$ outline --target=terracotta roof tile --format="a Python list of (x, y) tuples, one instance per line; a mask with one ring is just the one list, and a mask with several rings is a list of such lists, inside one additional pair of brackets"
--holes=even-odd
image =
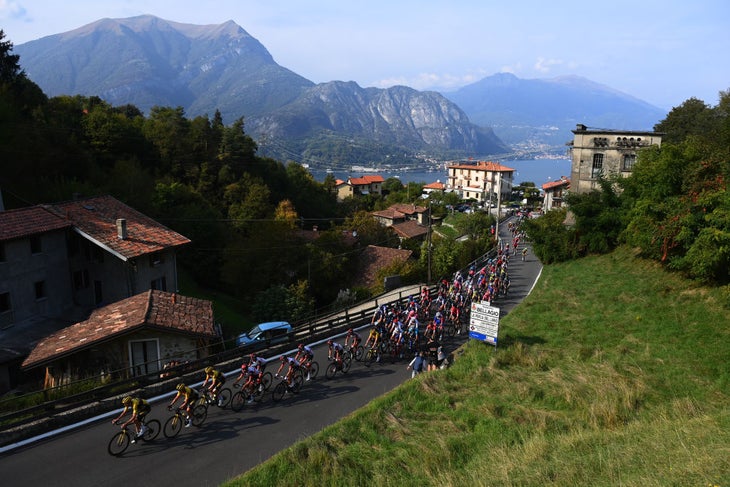
[(426, 207), (416, 205), (412, 204), (401, 203), (395, 204), (390, 206), (389, 208), (407, 215), (413, 215), (417, 213), (422, 213), (427, 211)]
[(446, 185), (439, 181), (435, 181), (437, 182), (430, 183), (423, 186), (423, 189), (428, 189), (439, 190), (443, 191), (446, 187)]
[(5, 241), (35, 235), (52, 231), (71, 227), (71, 223), (51, 212), (46, 206), (40, 205), (30, 207), (5, 211), (0, 213), (0, 241)]
[(542, 185), (542, 189), (546, 190), (562, 186), (570, 186), (570, 179), (564, 177), (559, 180), (558, 180), (551, 182), (546, 183)]
[(371, 214), (378, 217), (394, 220), (397, 219), (401, 219), (405, 218), (405, 214), (394, 209), (391, 207), (386, 209), (372, 212)]
[(463, 169), (479, 170), (495, 172), (514, 172), (515, 169), (507, 167), (497, 163), (490, 161), (477, 161), (476, 163), (468, 164), (458, 164), (449, 165), (448, 168)]
[(375, 283), (377, 272), (382, 268), (391, 265), (396, 262), (404, 262), (410, 258), (413, 252), (409, 250), (396, 249), (392, 248), (369, 245), (363, 252), (360, 261), (361, 265), (355, 285), (365, 287), (369, 287)]
[(384, 182), (383, 177), (378, 175), (367, 175), (357, 178), (349, 178), (348, 182), (354, 186), (369, 185), (373, 183), (380, 183)]
[(87, 320), (70, 326), (48, 336), (40, 341), (22, 364), (26, 368), (35, 366), (91, 346), (99, 342), (146, 327), (162, 328), (177, 332), (201, 336), (216, 337), (213, 315), (212, 302), (162, 291), (150, 290), (95, 310)]
[[(103, 196), (56, 204), (52, 206), (59, 216), (69, 220), (77, 229), (126, 259), (134, 258), (139, 256), (190, 243), (189, 239), (175, 232), (110, 196)], [(127, 239), (120, 239), (117, 234), (116, 219), (125, 219), (127, 223)]]
[(422, 236), (428, 234), (428, 228), (424, 226), (419, 224), (413, 220), (409, 220), (404, 222), (392, 225), (393, 230), (402, 238), (412, 238)]

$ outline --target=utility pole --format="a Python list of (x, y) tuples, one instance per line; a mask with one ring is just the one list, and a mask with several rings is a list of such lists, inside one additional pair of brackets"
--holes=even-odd
[(495, 236), (497, 240), (497, 244), (499, 245), (499, 228), (501, 208), (501, 174), (498, 173), (497, 177), (498, 179), (498, 183), (497, 206), (497, 215), (495, 227)]
[(428, 262), (427, 267), (427, 285), (431, 285), (431, 248), (432, 216), (431, 212), (432, 206), (430, 199), (429, 201), (428, 220), (427, 243), (427, 258)]

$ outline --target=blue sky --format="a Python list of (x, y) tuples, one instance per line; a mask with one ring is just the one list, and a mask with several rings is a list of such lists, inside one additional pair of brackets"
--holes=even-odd
[(730, 89), (730, 3), (726, 0), (660, 0), (596, 2), (557, 0), (368, 0), (223, 0), (217, 1), (149, 0), (0, 0), (0, 25), (7, 39), (17, 45), (28, 41), (74, 29), (102, 18), (123, 18), (149, 13), (170, 21), (197, 24), (219, 24), (231, 19), (264, 45), (279, 64), (316, 83), (335, 80), (354, 81), (364, 87), (386, 87), (400, 84), (423, 90), (449, 91), (499, 72), (510, 72), (524, 79), (579, 75), (668, 110), (693, 96), (716, 106), (719, 91)]

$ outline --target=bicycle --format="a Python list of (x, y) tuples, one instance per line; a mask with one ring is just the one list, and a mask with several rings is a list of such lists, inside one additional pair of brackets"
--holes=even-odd
[[(185, 421), (187, 420), (187, 416), (182, 412), (184, 411), (178, 406), (172, 416), (165, 422), (163, 429), (163, 433), (166, 438), (173, 438), (179, 434)], [(207, 417), (207, 407), (201, 404), (198, 404), (192, 409), (191, 422), (193, 426), (200, 427)]]
[[(123, 429), (114, 434), (108, 444), (108, 453), (114, 456), (120, 456), (125, 452), (131, 443), (135, 443), (137, 438), (134, 431), (130, 432), (131, 425), (126, 425)], [(146, 442), (154, 440), (159, 435), (161, 424), (159, 420), (154, 419), (142, 422), (147, 429), (141, 439)]]
[(232, 392), (230, 388), (224, 387), (218, 391), (215, 397), (211, 394), (210, 390), (206, 388), (200, 391), (201, 403), (203, 402), (207, 405), (213, 404), (222, 409), (226, 408), (230, 402), (232, 396)]
[[(263, 383), (255, 385), (252, 389), (242, 389), (233, 394), (230, 403), (231, 409), (235, 412), (240, 412), (249, 402), (249, 398), (253, 396), (253, 402), (259, 403), (263, 399), (265, 390)], [(234, 384), (234, 387), (241, 387), (237, 384)]]
[(363, 358), (363, 362), (366, 367), (369, 367), (372, 363), (377, 361), (380, 356), (380, 350), (379, 352), (380, 345), (374, 345), (376, 346), (369, 347)]
[(272, 395), (272, 399), (274, 402), (278, 402), (282, 400), (288, 391), (294, 394), (297, 394), (303, 384), (303, 379), (301, 375), (295, 374), (292, 378), (292, 382), (291, 387), (287, 382), (286, 378), (282, 378), (282, 379), (274, 388)]
[(358, 347), (352, 346), (348, 347), (345, 353), (350, 356), (351, 360), (360, 361), (362, 360), (364, 353), (364, 347), (361, 345), (356, 346)]
[(326, 369), (325, 376), (326, 374), (327, 379), (331, 379), (335, 376), (338, 371), (343, 373), (343, 374), (348, 372), (351, 366), (352, 360), (349, 355), (345, 355), (342, 359), (338, 360), (334, 360), (330, 362)]
[(308, 374), (310, 380), (314, 380), (317, 376), (319, 371), (319, 365), (317, 361), (312, 361), (307, 364), (303, 364), (301, 367), (302, 376)]

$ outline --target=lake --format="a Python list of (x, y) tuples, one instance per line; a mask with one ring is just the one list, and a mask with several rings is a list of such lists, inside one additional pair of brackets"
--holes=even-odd
[[(557, 180), (562, 176), (570, 177), (571, 169), (571, 161), (567, 159), (537, 159), (533, 160), (498, 161), (502, 165), (515, 170), (514, 181), (517, 184), (524, 182), (533, 182), (537, 187), (541, 187), (545, 183)], [(386, 179), (390, 177), (398, 177), (403, 183), (414, 182), (430, 183), (438, 181), (447, 182), (447, 172), (445, 168), (441, 170), (426, 171), (389, 171), (359, 172), (353, 171), (349, 173), (337, 170), (332, 173), (335, 178), (345, 180), (349, 177), (360, 177), (366, 174), (377, 174), (382, 176)], [(326, 170), (310, 169), (311, 173), (317, 181), (323, 181), (326, 175)]]

